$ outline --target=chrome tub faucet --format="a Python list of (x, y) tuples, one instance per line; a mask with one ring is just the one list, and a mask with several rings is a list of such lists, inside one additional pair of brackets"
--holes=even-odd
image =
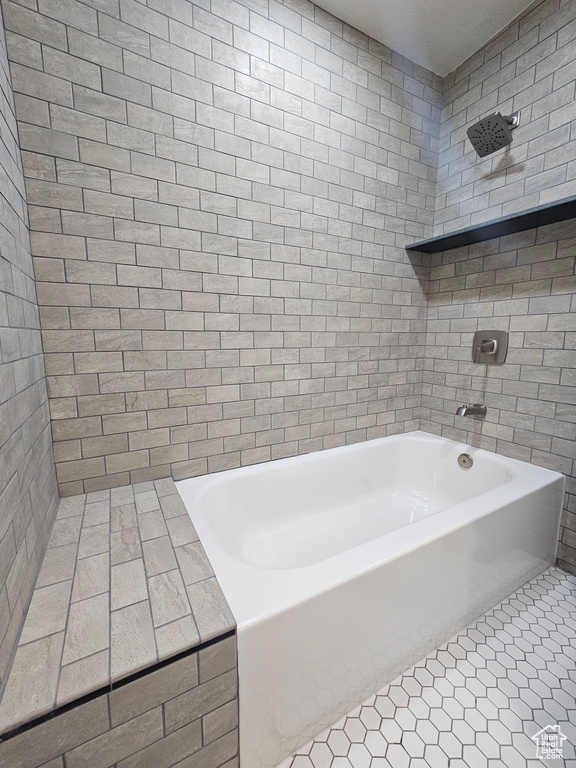
[(475, 404), (471, 405), (463, 405), (459, 407), (456, 412), (456, 416), (464, 416), (477, 419), (484, 419), (487, 413), (487, 409), (485, 405), (481, 404)]

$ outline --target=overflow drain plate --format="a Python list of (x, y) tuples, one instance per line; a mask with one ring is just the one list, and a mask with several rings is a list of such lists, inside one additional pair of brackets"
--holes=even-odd
[(462, 468), (467, 469), (471, 468), (473, 465), (473, 460), (470, 455), (466, 453), (461, 453), (458, 458), (458, 463)]

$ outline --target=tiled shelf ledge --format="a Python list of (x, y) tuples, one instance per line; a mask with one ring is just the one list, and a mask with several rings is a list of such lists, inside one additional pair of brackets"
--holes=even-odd
[(57, 515), (0, 704), (0, 740), (66, 706), (146, 670), (151, 670), (166, 660), (202, 646), (235, 630), (235, 622), (173, 481), (169, 478), (61, 499)]
[(576, 218), (576, 195), (564, 199), (470, 227), (457, 231), (414, 243), (406, 246), (406, 251), (415, 251), (427, 253), (435, 253), (461, 247), (550, 224)]

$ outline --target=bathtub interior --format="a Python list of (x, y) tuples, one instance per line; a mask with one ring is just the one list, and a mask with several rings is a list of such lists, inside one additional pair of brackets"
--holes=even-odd
[(204, 491), (202, 500), (212, 530), (220, 545), (233, 557), (260, 568), (296, 568), (313, 563), (377, 538), (510, 482), (514, 476), (513, 472), (488, 453), (476, 454), (473, 467), (465, 470), (456, 462), (462, 446), (425, 440), (399, 441), (378, 445), (360, 444), (347, 453), (316, 454), (301, 460), (280, 462), (258, 468), (257, 483), (253, 474), (230, 473)]

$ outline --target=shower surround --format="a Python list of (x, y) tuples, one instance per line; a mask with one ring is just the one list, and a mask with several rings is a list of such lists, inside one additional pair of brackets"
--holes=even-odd
[[(558, 561), (562, 568), (576, 572), (576, 489), (574, 477), (576, 418), (576, 304), (574, 294), (574, 269), (576, 246), (576, 222), (572, 220), (429, 256), (430, 282), (427, 289), (428, 305), (426, 356), (423, 377), (421, 429), (564, 473), (567, 478), (567, 490), (558, 550)], [(479, 328), (509, 331), (509, 350), (505, 365), (479, 365), (471, 362), (473, 333)], [(488, 409), (486, 419), (481, 422), (454, 416), (458, 404), (484, 402)]]
[[(54, 510), (54, 480), (24, 202), (27, 198), (59, 493), (69, 495), (172, 475), (177, 479), (421, 428), (565, 472), (569, 484), (559, 553), (561, 566), (576, 572), (576, 514), (574, 476), (574, 261), (576, 233), (569, 223), (435, 256), (405, 255), (407, 243), (567, 196), (576, 188), (575, 109), (576, 3), (545, 0), (536, 4), (443, 81), (303, 0), (172, 0), (111, 0), (14, 2), (2, 1), (26, 192), (24, 198), (9, 84), (4, 81), (5, 148), (7, 233), (2, 251), (8, 310), (1, 301), (3, 403), (12, 420), (1, 450), (9, 459), (1, 545), (10, 566), (0, 581), (3, 642), (0, 671), (8, 662), (21, 615), (27, 603)], [(493, 110), (522, 110), (522, 123), (509, 150), (480, 160), (466, 138), (466, 127)], [(511, 331), (511, 349), (507, 366), (487, 372), (469, 363), (471, 334), (481, 325)], [(490, 411), (482, 426), (454, 416), (457, 404), (484, 398)]]
[[(1, 104), (0, 385), (0, 686), (11, 660), (56, 510), (56, 471), (61, 495), (91, 492), (90, 503), (124, 492), (104, 489), (131, 483), (146, 496), (152, 479), (172, 475), (177, 479), (420, 429), (563, 472), (568, 477), (558, 564), (576, 574), (574, 266), (576, 231), (573, 221), (433, 256), (405, 253), (408, 243), (575, 193), (576, 1), (543, 0), (443, 81), (303, 0), (147, 0), (1, 0), (8, 46), (0, 49)], [(35, 759), (29, 744), (41, 743), (40, 762), (65, 750), (93, 757), (80, 746), (96, 733), (67, 727), (78, 711), (100, 735), (95, 738), (123, 749), (125, 725), (105, 720), (114, 715), (102, 696), (4, 744)], [(511, 149), (480, 161), (465, 137), (466, 127), (494, 109), (523, 112)], [(234, 764), (235, 735), (216, 738), (234, 722), (235, 704), (227, 706), (227, 717), (213, 719), (212, 705), (191, 712), (206, 717), (203, 733), (207, 762)], [(507, 365), (485, 369), (470, 362), (472, 334), (479, 327), (511, 332)], [(454, 416), (458, 404), (484, 400), (489, 413), (482, 423)], [(148, 750), (179, 759), (163, 723)], [(171, 678), (173, 664), (123, 688), (129, 693)], [(158, 716), (150, 709), (141, 716), (143, 724)], [(62, 745), (61, 728), (76, 740)], [(92, 707), (105, 707), (96, 723)]]
[[(453, 414), (462, 389), (454, 388), (431, 419), (428, 398), (441, 373), (460, 376), (468, 354), (468, 337), (480, 319), (510, 331), (521, 325), (526, 303), (505, 303), (521, 290), (562, 294), (562, 299), (533, 301), (541, 333), (558, 311), (569, 315), (573, 291), (573, 253), (568, 224), (542, 236), (551, 242), (537, 247), (535, 231), (514, 242), (534, 244), (537, 251), (520, 253), (517, 271), (493, 273), (493, 251), (508, 248), (505, 240), (440, 258), (405, 254), (405, 243), (566, 196), (576, 185), (575, 137), (570, 133), (575, 110), (576, 3), (539, 2), (443, 81), (303, 0), (221, 0), (143, 4), (130, 0), (84, 3), (42, 0), (37, 10), (6, 0), (3, 7), (26, 185), (59, 488), (63, 496), (171, 475), (178, 479), (420, 428), (465, 430)], [(543, 420), (514, 423), (515, 398), (490, 411), (482, 444), (520, 457), (566, 472), (572, 493), (573, 458), (558, 441), (573, 428), (569, 403), (555, 411), (535, 451), (526, 447), (526, 433), (542, 434)], [(522, 123), (509, 150), (480, 160), (465, 136), (466, 127), (496, 107), (506, 113), (522, 109)], [(548, 371), (550, 355), (524, 332), (514, 334), (512, 356)], [(568, 397), (573, 365), (568, 317), (553, 347), (562, 351), (564, 397)], [(566, 509), (562, 562), (575, 568), (573, 495)], [(434, 343), (438, 310), (449, 347), (462, 346), (445, 372), (445, 345)], [(546, 288), (537, 276), (552, 257), (559, 272)], [(510, 389), (521, 370), (512, 362), (499, 372)], [(545, 382), (532, 383), (529, 399), (538, 405)], [(477, 251), (490, 257), (478, 267)], [(494, 415), (502, 419), (497, 439)], [(505, 268), (516, 269), (508, 253)]]

